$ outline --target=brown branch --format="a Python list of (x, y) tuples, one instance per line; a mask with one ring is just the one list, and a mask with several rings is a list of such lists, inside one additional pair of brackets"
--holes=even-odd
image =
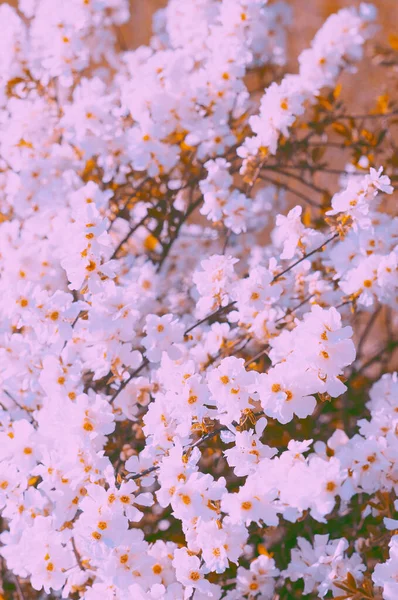
[[(214, 429), (213, 431), (206, 434), (194, 443), (185, 448), (183, 453), (184, 457), (186, 455), (195, 448), (199, 446), (206, 441), (214, 437), (227, 427), (220, 427), (222, 428)], [(160, 466), (159, 464), (146, 469), (139, 473), (135, 474), (131, 476), (127, 476), (126, 479), (131, 480), (135, 480), (140, 479), (153, 472), (159, 470)]]
[(157, 271), (159, 273), (163, 265), (170, 252), (172, 247), (178, 236), (180, 230), (182, 226), (190, 216), (196, 209), (200, 204), (202, 202), (203, 196), (200, 196), (196, 201), (191, 204), (186, 212), (180, 220), (175, 230), (173, 235), (169, 241), (164, 247), (163, 254), (158, 264)]
[(71, 541), (73, 552), (77, 561), (79, 568), (84, 571), (86, 570), (86, 567), (84, 565), (80, 555), (77, 549), (74, 537), (73, 538), (72, 536)]
[(226, 305), (222, 307), (220, 307), (214, 311), (198, 321), (190, 327), (184, 332), (184, 337), (186, 336), (192, 331), (202, 324), (223, 313), (224, 312), (229, 312), (229, 311), (236, 303), (236, 301), (232, 301)]
[(294, 179), (313, 190), (321, 194), (325, 194), (326, 190), (321, 188), (313, 183), (312, 182), (308, 182), (303, 178), (299, 176), (292, 173), (285, 172), (282, 167), (276, 167), (273, 165), (266, 165), (262, 168), (276, 172), (287, 177)]
[(387, 118), (398, 114), (398, 110), (395, 110), (388, 113), (376, 113), (364, 115), (338, 115), (336, 118), (337, 120), (342, 119), (364, 119)]
[(14, 576), (14, 579), (18, 595), (19, 599), (20, 600), (25, 600), (25, 596), (21, 585), (17, 576)]
[(380, 305), (373, 313), (368, 321), (359, 341), (357, 349), (357, 361), (361, 356), (363, 347), (366, 340), (377, 318), (380, 313), (382, 307)]
[(280, 182), (273, 179), (269, 177), (264, 175), (260, 175), (259, 178), (270, 183), (274, 185), (282, 188), (295, 195), (302, 200), (312, 206), (319, 209), (323, 207), (320, 204), (312, 200), (312, 199), (291, 187), (284, 182)]
[(394, 341), (388, 344), (375, 355), (366, 362), (356, 371), (354, 371), (353, 375), (357, 375), (361, 373), (365, 370), (370, 366), (382, 358), (387, 351), (393, 353), (398, 346), (398, 341)]
[[(272, 279), (271, 284), (275, 282), (291, 270), (296, 266), (308, 258), (318, 252), (323, 251), (324, 247), (334, 240), (339, 237), (339, 233), (335, 233), (332, 237), (328, 239), (320, 246), (310, 252), (306, 254), (277, 275)], [(223, 307), (220, 307), (211, 313), (201, 319), (195, 323), (185, 331), (184, 336), (186, 336), (192, 331), (202, 324), (206, 322), (223, 313), (228, 312), (234, 307), (237, 301), (232, 301)], [(303, 304), (301, 304), (292, 310), (295, 310)]]
[(149, 364), (149, 360), (145, 357), (144, 356), (143, 361), (139, 367), (134, 371), (130, 374), (128, 378), (122, 382), (120, 386), (109, 400), (109, 402), (111, 405), (114, 401), (123, 390), (132, 380), (134, 378)]
[(334, 240), (339, 237), (338, 232), (328, 239), (321, 245), (315, 249), (305, 255), (294, 263), (288, 267), (283, 271), (275, 276), (271, 282), (271, 284), (276, 281), (299, 264), (311, 256), (318, 252), (323, 251), (324, 247), (330, 243)]
[(245, 368), (266, 354), (267, 351), (270, 347), (268, 343), (263, 349), (254, 356), (250, 358), (245, 362), (244, 366)]
[(349, 172), (342, 170), (333, 169), (321, 167), (317, 167), (308, 165), (283, 165), (283, 169), (306, 170), (317, 172), (322, 172), (330, 174), (343, 175), (347, 175), (362, 176), (362, 177), (367, 173), (357, 172)]
[(117, 254), (121, 248), (130, 238), (140, 226), (144, 225), (145, 221), (149, 218), (148, 214), (146, 214), (139, 222), (138, 224), (137, 224), (129, 230), (128, 234), (122, 239), (114, 251), (111, 257), (110, 256), (110, 260), (117, 258)]

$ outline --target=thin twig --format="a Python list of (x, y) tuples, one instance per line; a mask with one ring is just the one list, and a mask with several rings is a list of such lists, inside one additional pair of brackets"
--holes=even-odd
[(198, 207), (203, 200), (203, 196), (200, 196), (196, 201), (192, 203), (177, 225), (173, 235), (167, 245), (165, 245), (163, 254), (158, 264), (157, 271), (159, 273), (165, 261), (169, 254), (172, 247), (178, 236), (180, 230), (182, 226), (190, 216)]
[[(318, 252), (322, 251), (324, 247), (334, 240), (339, 237), (339, 233), (335, 233), (332, 237), (328, 239), (321, 245), (315, 249), (310, 252), (306, 254), (274, 277), (271, 282), (271, 285), (299, 264), (311, 256)], [(216, 310), (201, 319), (195, 323), (185, 331), (184, 336), (186, 336), (197, 327), (213, 318), (222, 314), (228, 312), (233, 308), (237, 301), (232, 301), (223, 307), (220, 307)], [(300, 307), (299, 305), (296, 309)]]
[(387, 118), (394, 115), (398, 114), (398, 110), (395, 110), (388, 113), (378, 113), (363, 115), (341, 115), (337, 116), (337, 120), (342, 119), (366, 119), (383, 118), (383, 117)]
[(361, 356), (363, 347), (366, 340), (382, 308), (380, 305), (373, 313), (368, 321), (359, 341), (357, 349), (357, 361)]
[(267, 351), (270, 347), (268, 343), (263, 349), (254, 356), (247, 360), (244, 365), (245, 368), (263, 356)]
[(284, 182), (279, 182), (265, 175), (260, 175), (259, 178), (283, 189), (295, 195), (302, 200), (312, 206), (319, 209), (322, 208), (320, 204), (314, 201), (307, 196), (296, 190)]
[(367, 173), (358, 172), (354, 171), (355, 172), (350, 172), (341, 170), (326, 168), (307, 165), (283, 165), (283, 169), (306, 170), (316, 172), (322, 172), (330, 174), (356, 176), (363, 176)]
[(325, 194), (326, 190), (319, 187), (311, 182), (307, 182), (306, 180), (299, 176), (292, 173), (285, 172), (281, 166), (281, 168), (270, 165), (270, 166), (266, 165), (262, 168), (276, 172), (287, 177), (294, 179), (313, 190), (321, 194)]
[(81, 557), (77, 549), (74, 537), (72, 537), (71, 540), (72, 548), (79, 567), (81, 570), (85, 571), (86, 569), (81, 559)]
[[(215, 436), (225, 429), (225, 427), (220, 427), (222, 428), (215, 429), (211, 432), (207, 433), (193, 444), (184, 449), (183, 455), (186, 455), (195, 448), (201, 445), (201, 444)], [(126, 479), (131, 480), (135, 480), (140, 479), (153, 472), (159, 470), (160, 466), (159, 464), (148, 468), (141, 472), (130, 476), (126, 477)]]
[(337, 233), (327, 240), (321, 245), (315, 249), (305, 255), (294, 263), (288, 267), (283, 271), (275, 276), (271, 282), (272, 284), (276, 281), (299, 264), (314, 254), (318, 252), (323, 251), (323, 248), (334, 240), (339, 237), (339, 233)]
[(111, 260), (116, 258), (118, 253), (121, 248), (130, 238), (140, 226), (144, 225), (145, 221), (149, 218), (147, 213), (139, 222), (138, 224), (137, 224), (129, 230), (128, 234), (122, 239), (114, 251), (110, 259)]
[(18, 595), (19, 599), (20, 600), (25, 600), (25, 596), (21, 585), (17, 576), (14, 576), (14, 579)]
[(398, 346), (398, 341), (395, 341), (390, 343), (381, 350), (375, 355), (366, 362), (356, 371), (352, 374), (356, 375), (360, 374), (370, 366), (376, 362), (383, 357), (383, 356), (387, 351), (391, 351), (391, 354)]
[(127, 379), (123, 381), (121, 385), (120, 386), (109, 400), (109, 402), (111, 405), (114, 401), (123, 390), (131, 381), (134, 378), (149, 364), (149, 360), (145, 357), (144, 356), (143, 361), (139, 367), (134, 371), (133, 371)]
[(184, 337), (186, 336), (192, 331), (202, 324), (210, 320), (214, 317), (220, 315), (224, 312), (228, 312), (236, 303), (236, 301), (232, 301), (225, 306), (224, 307), (220, 307), (214, 311), (198, 321), (184, 332)]

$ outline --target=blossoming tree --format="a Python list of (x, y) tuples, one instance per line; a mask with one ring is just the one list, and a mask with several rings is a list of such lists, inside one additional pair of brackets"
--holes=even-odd
[(290, 75), (285, 67), (289, 31), (295, 31), (289, 2), (265, 0), (173, 0), (155, 14), (151, 43), (133, 51), (125, 49), (119, 27), (129, 19), (128, 0), (19, 0), (18, 10), (1, 3), (0, 74), (0, 428), (1, 592), (6, 599), (185, 600), (398, 599), (398, 573), (398, 377), (394, 370), (398, 318), (398, 221), (393, 186), (398, 176), (398, 150), (394, 133), (398, 111), (391, 97), (377, 95), (376, 105), (363, 114), (349, 112), (339, 78), (344, 71), (353, 74), (364, 56), (397, 77), (398, 44), (393, 35), (388, 47), (373, 45), (378, 10), (370, 4), (344, 8), (326, 20)]

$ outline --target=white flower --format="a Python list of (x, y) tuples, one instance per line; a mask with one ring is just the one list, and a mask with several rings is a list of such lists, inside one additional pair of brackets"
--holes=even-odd
[(146, 356), (152, 362), (158, 362), (161, 358), (162, 352), (166, 352), (173, 359), (178, 358), (181, 354), (177, 344), (183, 341), (183, 326), (175, 320), (171, 314), (167, 314), (160, 317), (156, 315), (148, 315), (146, 318), (146, 324), (145, 328), (146, 336), (143, 341), (143, 344), (146, 349)]
[(246, 371), (244, 367), (244, 360), (233, 357), (224, 358), (219, 367), (209, 372), (208, 377), (208, 384), (213, 399), (217, 406), (219, 414), (220, 421), (224, 423), (230, 423), (233, 421), (239, 421), (242, 411), (250, 408), (251, 391), (256, 380), (255, 373)]
[(176, 577), (178, 581), (188, 588), (198, 589), (199, 591), (206, 592), (210, 590), (210, 584), (204, 577), (204, 569), (200, 565), (200, 559), (196, 556), (189, 556), (185, 548), (175, 550), (173, 564), (176, 570)]
[(376, 564), (372, 578), (375, 584), (383, 587), (383, 597), (386, 600), (393, 600), (396, 596), (398, 592), (397, 572), (398, 558), (398, 536), (394, 535), (392, 538), (389, 545), (390, 549), (390, 554), (389, 559), (384, 563)]
[(316, 401), (314, 397), (309, 395), (313, 389), (311, 379), (300, 376), (300, 371), (296, 370), (291, 362), (288, 361), (272, 368), (267, 374), (260, 375), (257, 385), (257, 388), (265, 415), (275, 418), (282, 423), (286, 423), (292, 420), (294, 413), (301, 418), (305, 418), (312, 413), (316, 405)]

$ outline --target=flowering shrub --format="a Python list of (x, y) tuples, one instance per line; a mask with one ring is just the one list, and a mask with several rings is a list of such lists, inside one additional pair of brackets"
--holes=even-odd
[(377, 28), (377, 11), (370, 3), (338, 11), (323, 24), (308, 49), (299, 54), (296, 74), (286, 74), (287, 31), (293, 20), (288, 2), (260, 0), (172, 0), (155, 15), (151, 44), (131, 51), (124, 48), (118, 28), (129, 19), (128, 0), (20, 0), (18, 10), (1, 3), (0, 137), (0, 314), (0, 479), (2, 598), (47, 598), (189, 600), (279, 600), (327, 598), (398, 599), (398, 378), (393, 371), (397, 344), (398, 273), (398, 221), (392, 187), (398, 176), (398, 152), (393, 133), (398, 109), (386, 94), (365, 114), (349, 114), (339, 77), (365, 58), (396, 74), (398, 43), (394, 37), (387, 48), (371, 44)]

